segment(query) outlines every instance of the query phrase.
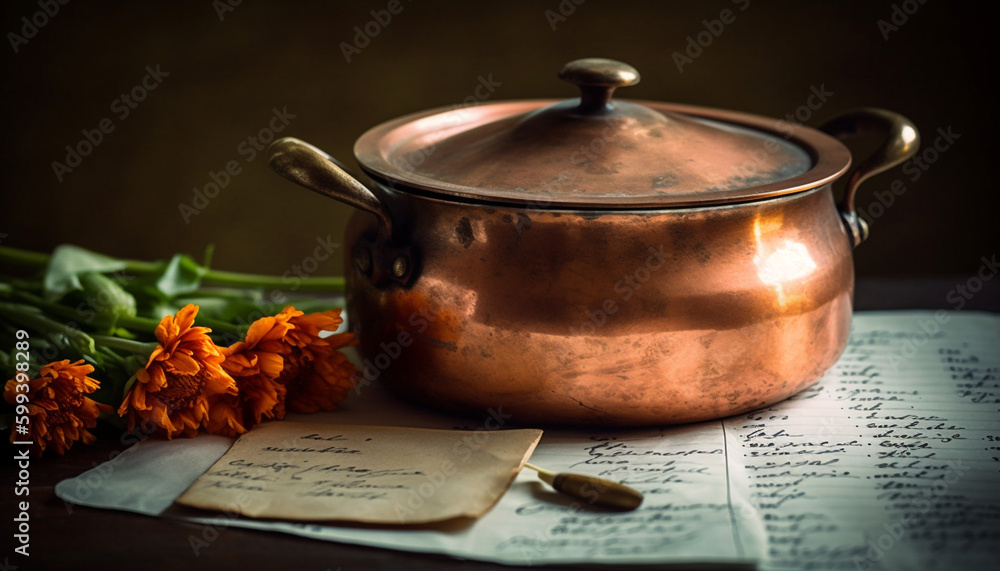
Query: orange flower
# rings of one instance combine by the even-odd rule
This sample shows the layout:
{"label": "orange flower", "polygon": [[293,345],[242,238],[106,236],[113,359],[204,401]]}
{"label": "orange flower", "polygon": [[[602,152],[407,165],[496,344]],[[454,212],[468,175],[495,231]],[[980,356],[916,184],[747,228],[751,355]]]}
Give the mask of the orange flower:
{"label": "orange flower", "polygon": [[[49,363],[41,368],[39,377],[31,380],[27,384],[28,434],[18,435],[14,428],[11,432],[11,442],[18,440],[33,440],[40,454],[48,446],[61,456],[78,440],[88,444],[93,443],[96,437],[86,429],[95,427],[100,412],[112,412],[112,407],[98,403],[83,395],[92,393],[99,388],[99,381],[87,376],[95,370],[91,365],[83,364],[83,359],[72,363],[68,360]],[[6,382],[4,397],[10,404],[16,404],[18,392],[16,378]]]}
{"label": "orange flower", "polygon": [[335,334],[322,339],[319,335],[320,331],[335,331],[342,322],[340,308],[308,315],[289,306],[284,309],[276,318],[287,319],[292,328],[281,338],[283,346],[281,352],[285,361],[283,371],[277,380],[287,388],[285,403],[289,411],[309,413],[334,410],[337,404],[345,398],[353,386],[351,377],[357,370],[338,349],[355,344],[354,336],[349,333]]}
{"label": "orange flower", "polygon": [[[177,435],[194,436],[203,425],[219,430],[228,425],[236,434],[246,431],[237,421],[225,397],[235,397],[237,393],[235,382],[221,367],[224,357],[208,335],[209,328],[192,326],[198,310],[197,305],[187,305],[174,316],[168,316],[162,319],[155,332],[159,345],[150,355],[145,367],[136,373],[136,381],[127,395],[118,411],[119,415],[128,415],[130,431],[139,422],[151,421],[168,440]],[[209,414],[215,408],[216,415]]]}
{"label": "orange flower", "polygon": [[234,378],[239,392],[237,408],[241,411],[245,426],[253,426],[267,419],[282,419],[285,415],[286,386],[276,381],[284,369],[283,347],[282,340],[293,327],[288,321],[289,316],[283,312],[277,316],[264,317],[254,322],[248,330],[245,340],[220,350],[226,359],[222,364],[223,369]]}
{"label": "orange flower", "polygon": [[228,394],[222,394],[208,399],[209,415],[204,424],[206,431],[211,434],[217,434],[232,437],[245,433],[247,429],[244,425],[242,414],[235,396]]}

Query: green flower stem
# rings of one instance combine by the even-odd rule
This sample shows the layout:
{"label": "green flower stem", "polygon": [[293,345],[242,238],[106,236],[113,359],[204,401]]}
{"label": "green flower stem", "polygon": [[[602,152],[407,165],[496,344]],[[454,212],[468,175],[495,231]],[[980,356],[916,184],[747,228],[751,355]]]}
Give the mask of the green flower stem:
{"label": "green flower stem", "polygon": [[[138,316],[119,316],[114,325],[117,328],[122,328],[142,332],[147,332],[150,334],[154,334],[157,326],[159,325],[159,320],[152,319]],[[104,324],[110,326],[110,323]]]}
{"label": "green flower stem", "polygon": [[0,276],[0,294],[14,290],[18,290],[41,293],[43,288],[41,282],[37,280],[29,280],[7,276]]}
{"label": "green flower stem", "polygon": [[12,321],[34,330],[38,333],[43,335],[47,333],[56,332],[64,334],[82,353],[91,354],[95,351],[94,339],[90,336],[78,329],[50,319],[34,306],[0,301],[0,314]]}
{"label": "green flower stem", "polygon": [[193,303],[198,304],[198,300],[214,299],[251,301],[252,302],[261,300],[264,297],[255,292],[237,288],[225,288],[213,287],[209,289],[200,289],[195,291],[178,293],[174,297],[175,300],[182,300],[186,303]]}
{"label": "green flower stem", "polygon": [[[284,277],[214,270],[199,266],[202,272],[203,282],[207,285],[235,286],[246,288],[260,288],[284,290],[291,290],[294,281],[295,290],[314,292],[342,292],[345,288],[345,279],[341,277],[297,277],[293,280]],[[44,267],[48,262],[50,255],[10,247],[0,246],[0,262],[33,267]],[[163,263],[149,262],[134,260],[123,260],[126,265],[125,271],[135,274],[155,274],[163,269]]]}
{"label": "green flower stem", "polygon": [[[213,270],[207,270],[203,276],[203,281],[211,284],[252,288],[260,288],[284,290],[292,289],[292,280],[284,277],[262,275]],[[340,276],[334,277],[298,277],[294,280],[297,284],[296,290],[316,292],[343,292],[345,288],[345,278]]]}
{"label": "green flower stem", "polygon": [[10,247],[0,246],[0,261],[16,265],[36,267],[40,267],[46,265],[49,259],[50,255]]}
{"label": "green flower stem", "polygon": [[[10,297],[28,306],[32,306],[48,313],[56,317],[74,322],[81,317],[75,309],[58,304],[24,292],[14,291],[8,293]],[[119,316],[117,320],[113,325],[118,328],[123,328],[153,336],[159,324],[159,320],[137,316]],[[230,323],[205,317],[198,317],[195,322],[199,325],[210,327],[213,333],[226,334],[236,337],[242,337],[242,333],[238,326]],[[113,323],[96,315],[92,322],[86,324],[92,327],[109,329]],[[6,293],[0,290],[0,295]]]}
{"label": "green flower stem", "polygon": [[[126,357],[121,356],[109,347],[99,344],[96,346],[96,355],[92,356],[96,361],[102,358],[112,361],[114,365],[120,367],[124,370],[125,369]],[[95,337],[95,342],[98,341],[96,334]],[[129,355],[130,358],[133,355]]]}
{"label": "green flower stem", "polygon": [[[81,314],[74,309],[54,302],[47,301],[39,297],[25,292],[16,291],[10,296],[22,303],[36,307],[56,317],[74,322],[81,318]],[[159,324],[159,320],[136,316],[119,316],[115,324],[96,315],[92,321],[85,324],[91,327],[100,328],[121,327],[152,335]]]}
{"label": "green flower stem", "polygon": [[140,342],[107,335],[92,335],[93,340],[100,345],[116,351],[123,351],[138,355],[149,356],[158,345],[158,342]]}

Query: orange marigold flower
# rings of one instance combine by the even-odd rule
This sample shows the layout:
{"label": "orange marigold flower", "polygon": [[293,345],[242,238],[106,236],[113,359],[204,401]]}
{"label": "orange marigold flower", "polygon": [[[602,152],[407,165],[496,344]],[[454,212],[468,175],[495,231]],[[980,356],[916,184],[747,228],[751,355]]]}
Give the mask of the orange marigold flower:
{"label": "orange marigold flower", "polygon": [[282,338],[282,355],[285,361],[283,370],[277,381],[287,388],[285,403],[289,411],[309,413],[334,410],[337,404],[345,398],[353,385],[350,377],[356,373],[356,369],[339,350],[356,342],[351,333],[335,334],[322,339],[318,334],[322,331],[335,331],[342,322],[340,309],[307,315],[289,305],[275,318],[286,319],[292,327]]}
{"label": "orange marigold flower", "polygon": [[245,340],[220,350],[226,359],[222,364],[223,369],[234,378],[239,392],[237,409],[241,411],[245,426],[253,426],[267,419],[282,419],[285,415],[286,386],[277,380],[284,369],[285,361],[282,355],[284,348],[282,340],[293,327],[289,322],[289,315],[283,314],[261,318],[250,325]]}
{"label": "orange marigold flower", "polygon": [[209,415],[204,425],[207,433],[234,437],[247,431],[243,421],[243,416],[236,397],[228,394],[222,394],[208,399]]}
{"label": "orange marigold flower", "polygon": [[[149,421],[168,439],[177,435],[194,436],[202,426],[208,426],[212,406],[223,406],[216,412],[225,412],[224,403],[219,400],[226,396],[236,397],[237,391],[235,382],[221,367],[224,357],[208,335],[209,328],[192,326],[199,306],[189,304],[173,315],[163,318],[156,329],[155,334],[159,344],[150,355],[145,367],[136,373],[136,380],[118,411],[119,415],[128,415],[130,431],[139,422]],[[228,415],[219,413],[217,423],[225,424],[233,418]],[[241,425],[233,427],[236,434],[245,431]]]}
{"label": "orange marigold flower", "polygon": [[41,368],[39,377],[28,381],[26,391],[18,391],[16,378],[6,382],[4,396],[6,401],[17,405],[17,393],[28,394],[27,406],[29,419],[28,434],[17,434],[16,430],[11,430],[11,442],[28,439],[34,442],[40,455],[48,446],[60,455],[64,454],[74,442],[81,441],[85,444],[93,443],[96,437],[86,429],[95,427],[100,412],[112,412],[112,407],[97,402],[85,396],[99,389],[99,382],[88,376],[95,369],[81,360],[72,363],[68,360],[49,363]]}

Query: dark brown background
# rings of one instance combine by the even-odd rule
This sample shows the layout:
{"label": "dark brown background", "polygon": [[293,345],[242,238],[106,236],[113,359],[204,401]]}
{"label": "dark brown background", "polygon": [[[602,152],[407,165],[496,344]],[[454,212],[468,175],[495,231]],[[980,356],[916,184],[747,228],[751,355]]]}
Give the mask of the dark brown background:
{"label": "dark brown background", "polygon": [[[458,103],[474,92],[480,74],[501,82],[495,98],[572,97],[574,89],[554,78],[563,63],[581,56],[605,56],[630,62],[644,74],[642,83],[621,93],[630,97],[708,105],[780,117],[802,105],[815,85],[836,94],[807,122],[814,127],[850,107],[877,104],[912,117],[931,143],[936,129],[950,126],[962,137],[874,223],[872,238],[857,251],[858,308],[946,307],[945,292],[977,271],[980,258],[998,251],[995,90],[986,88],[995,73],[996,48],[991,19],[977,5],[928,0],[886,43],[876,26],[902,1],[826,2],[752,2],[681,74],[670,57],[725,8],[739,8],[727,0],[677,3],[586,0],[553,32],[543,13],[559,8],[560,1],[475,3],[412,1],[348,65],[339,46],[370,20],[369,10],[385,8],[386,0],[347,2],[272,2],[245,0],[220,22],[211,1],[111,4],[76,0],[63,7],[17,54],[3,43],[3,130],[0,243],[46,250],[67,241],[120,256],[162,259],[179,250],[196,254],[215,242],[217,268],[280,273],[312,253],[316,236],[338,238],[349,209],[293,186],[269,172],[260,157],[247,164],[236,145],[268,124],[272,107],[284,107],[297,116],[285,133],[304,138],[349,161],[353,142],[367,127],[408,112]],[[77,507],[71,514],[53,494],[52,485],[106,459],[120,436],[106,429],[100,444],[32,462],[32,565],[18,556],[9,561],[25,569],[66,567],[90,559],[108,567],[246,569],[269,565],[308,569],[501,568],[490,565],[229,529],[197,560],[187,550],[188,535],[203,533],[199,526]],[[111,113],[110,103],[139,82],[149,64],[171,73],[126,120],[114,119],[115,129],[63,183],[57,182],[50,164]],[[233,159],[245,170],[188,226],[176,207]],[[19,20],[38,11],[37,0],[4,2],[2,33],[21,30]],[[864,187],[861,206],[903,174],[898,171],[875,178]],[[992,297],[978,294],[968,307],[998,310],[996,288]],[[7,486],[1,513],[13,514],[15,497]],[[340,274],[340,259],[324,262],[320,273]],[[5,454],[5,487],[15,480],[10,454]],[[932,276],[900,282],[895,276]]]}
{"label": "dark brown background", "polygon": [[[885,42],[876,21],[892,18],[893,2],[750,2],[745,12],[728,0],[678,3],[587,0],[553,30],[544,11],[559,9],[560,1],[471,3],[402,0],[403,10],[348,64],[339,46],[388,2],[269,2],[245,0],[221,21],[211,0],[196,2],[127,3],[70,2],[15,53],[4,43],[4,131],[1,237],[3,244],[47,250],[60,243],[71,242],[119,256],[153,259],[181,251],[197,255],[214,242],[217,268],[280,274],[312,252],[317,236],[338,239],[350,209],[291,185],[270,172],[260,156],[248,164],[236,145],[268,124],[274,106],[297,115],[284,132],[307,140],[350,162],[353,141],[368,127],[410,111],[458,103],[474,92],[480,74],[502,83],[491,98],[572,97],[575,89],[554,77],[564,62],[583,56],[611,57],[632,63],[644,76],[641,84],[619,93],[627,97],[699,104],[781,117],[805,103],[813,85],[835,93],[806,123],[815,126],[854,106],[873,105],[900,111],[914,120],[930,144],[937,129],[950,127],[962,137],[915,183],[897,170],[870,181],[858,203],[866,206],[896,178],[904,178],[908,191],[874,223],[872,238],[856,252],[859,276],[970,276],[998,246],[995,143],[995,91],[986,88],[996,62],[992,40],[979,24],[984,17],[974,5],[927,1]],[[50,166],[104,117],[111,117],[116,129],[60,184]],[[233,159],[244,169],[190,224],[184,224],[177,207]],[[736,19],[680,74],[671,57],[725,8],[736,10]],[[140,82],[147,65],[158,65],[170,75],[124,121],[110,111],[111,102]],[[20,31],[22,18],[40,10],[36,1],[5,2],[4,33]],[[318,273],[341,274],[340,257],[323,263]]]}

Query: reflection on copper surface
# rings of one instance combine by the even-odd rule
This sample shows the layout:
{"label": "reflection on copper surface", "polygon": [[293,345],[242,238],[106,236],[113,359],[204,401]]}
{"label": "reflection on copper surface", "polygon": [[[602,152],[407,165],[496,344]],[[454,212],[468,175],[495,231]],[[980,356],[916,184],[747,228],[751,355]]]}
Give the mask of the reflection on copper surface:
{"label": "reflection on copper surface", "polygon": [[810,256],[808,250],[804,244],[784,239],[774,252],[768,255],[758,274],[764,283],[777,285],[804,277],[816,269],[816,265]]}
{"label": "reflection on copper surface", "polygon": [[[393,214],[416,224],[398,224],[400,240],[419,245],[419,276],[409,287],[377,285],[351,261],[347,265],[348,310],[365,359],[375,359],[384,343],[406,330],[414,339],[385,369],[381,377],[408,398],[439,408],[474,413],[498,407],[515,416],[512,422],[611,425],[649,425],[703,420],[750,410],[781,400],[815,381],[840,356],[850,324],[851,251],[828,185],[806,193],[729,208],[624,212],[581,212],[467,204],[378,189],[390,199]],[[345,241],[349,252],[378,234],[377,219],[360,212],[353,217]],[[614,284],[647,265],[651,247],[663,250],[664,260],[626,297]]]}
{"label": "reflection on copper surface", "polygon": [[[788,303],[784,286],[807,277],[816,270],[817,265],[810,254],[808,247],[803,243],[784,238],[766,242],[762,238],[761,219],[755,219],[753,227],[757,250],[754,260],[757,270],[757,275],[762,282],[773,287],[777,295],[778,302],[782,307],[786,307]],[[773,223],[769,225],[780,231],[780,224]]]}

